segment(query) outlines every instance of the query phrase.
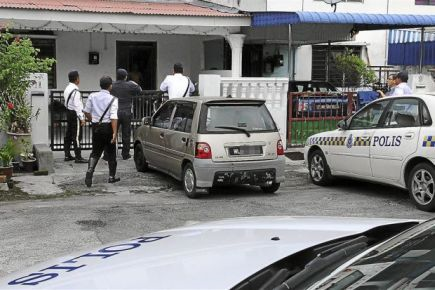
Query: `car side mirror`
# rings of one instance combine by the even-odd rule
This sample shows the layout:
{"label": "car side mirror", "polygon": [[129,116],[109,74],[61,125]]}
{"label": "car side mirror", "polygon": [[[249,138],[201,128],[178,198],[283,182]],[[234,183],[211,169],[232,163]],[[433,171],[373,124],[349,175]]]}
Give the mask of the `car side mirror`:
{"label": "car side mirror", "polygon": [[347,120],[341,120],[337,123],[337,127],[342,130],[347,130],[348,128]]}
{"label": "car side mirror", "polygon": [[142,124],[145,125],[150,125],[151,123],[151,117],[147,116],[149,117],[143,117],[142,120]]}

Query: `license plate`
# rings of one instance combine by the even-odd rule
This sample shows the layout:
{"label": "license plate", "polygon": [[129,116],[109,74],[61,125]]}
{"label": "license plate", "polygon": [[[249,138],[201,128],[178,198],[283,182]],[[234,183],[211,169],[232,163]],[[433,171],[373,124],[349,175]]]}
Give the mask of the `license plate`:
{"label": "license plate", "polygon": [[236,146],[234,147],[230,147],[229,150],[229,155],[232,156],[237,156],[256,155],[263,155],[262,146]]}

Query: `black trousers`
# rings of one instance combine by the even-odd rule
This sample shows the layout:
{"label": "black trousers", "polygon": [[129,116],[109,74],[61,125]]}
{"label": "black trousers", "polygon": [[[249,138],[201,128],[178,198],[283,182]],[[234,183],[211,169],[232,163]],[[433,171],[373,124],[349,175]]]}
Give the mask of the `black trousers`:
{"label": "black trousers", "polygon": [[113,133],[111,123],[103,123],[99,125],[96,123],[92,123],[92,148],[91,157],[99,159],[104,150],[107,154],[108,160],[116,160],[116,144],[111,143]]}
{"label": "black trousers", "polygon": [[132,114],[130,111],[126,112],[122,111],[118,111],[118,132],[121,125],[122,141],[122,157],[124,158],[128,157],[128,156],[130,152],[130,146],[131,140],[130,142],[131,132],[131,126]]}
{"label": "black trousers", "polygon": [[74,150],[76,158],[81,158],[81,152],[80,143],[82,139],[82,128],[80,125],[80,121],[75,110],[67,110],[67,122],[66,135],[64,139],[64,146],[65,156],[69,156],[72,142]]}

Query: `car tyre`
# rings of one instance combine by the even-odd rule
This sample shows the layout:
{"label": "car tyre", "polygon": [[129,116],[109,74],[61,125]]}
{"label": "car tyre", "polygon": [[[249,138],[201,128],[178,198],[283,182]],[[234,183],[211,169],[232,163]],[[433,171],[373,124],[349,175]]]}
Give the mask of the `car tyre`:
{"label": "car tyre", "polygon": [[331,173],[325,157],[321,150],[318,149],[314,151],[309,155],[308,164],[309,172],[311,180],[314,184],[323,186],[331,184],[332,178]]}
{"label": "car tyre", "polygon": [[280,183],[275,183],[275,182],[270,185],[262,186],[260,186],[260,187],[264,193],[274,193],[279,189],[280,185]]}
{"label": "car tyre", "polygon": [[134,160],[137,172],[146,172],[148,168],[148,164],[145,157],[140,145],[136,145],[134,151]]}
{"label": "car tyre", "polygon": [[415,204],[418,209],[431,212],[435,211],[435,167],[428,163],[420,163],[415,166],[411,171],[408,177],[408,190],[411,198]]}
{"label": "car tyre", "polygon": [[186,195],[190,198],[197,198],[199,197],[199,193],[197,192],[196,181],[196,176],[192,163],[188,163],[184,166],[183,170],[182,181],[183,189]]}

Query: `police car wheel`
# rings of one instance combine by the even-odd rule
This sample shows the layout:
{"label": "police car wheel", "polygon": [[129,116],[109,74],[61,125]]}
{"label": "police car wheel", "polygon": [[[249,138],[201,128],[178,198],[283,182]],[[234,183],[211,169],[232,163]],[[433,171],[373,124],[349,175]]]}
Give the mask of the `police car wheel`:
{"label": "police car wheel", "polygon": [[134,151],[134,159],[136,170],[139,172],[144,172],[148,169],[148,165],[146,161],[146,159],[142,150],[140,147],[140,145],[136,145]]}
{"label": "police car wheel", "polygon": [[317,185],[328,185],[331,181],[331,177],[330,170],[325,157],[322,151],[320,150],[316,150],[310,154],[309,159],[309,171],[310,177],[313,183]]}
{"label": "police car wheel", "polygon": [[279,188],[280,187],[280,183],[272,183],[271,185],[263,186],[261,186],[262,191],[265,193],[272,193],[276,192]]}
{"label": "police car wheel", "polygon": [[197,191],[196,182],[196,175],[193,167],[191,163],[187,163],[183,169],[182,183],[185,194],[190,198],[197,198],[199,195]]}
{"label": "police car wheel", "polygon": [[435,211],[435,168],[433,165],[426,163],[420,163],[413,168],[410,173],[408,179],[408,189],[411,197],[417,208],[424,211]]}

